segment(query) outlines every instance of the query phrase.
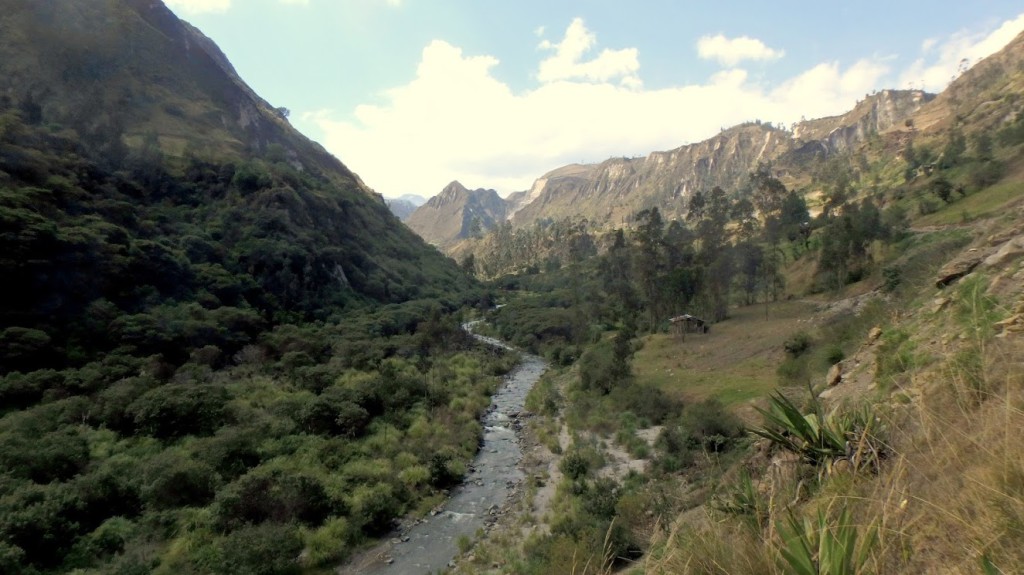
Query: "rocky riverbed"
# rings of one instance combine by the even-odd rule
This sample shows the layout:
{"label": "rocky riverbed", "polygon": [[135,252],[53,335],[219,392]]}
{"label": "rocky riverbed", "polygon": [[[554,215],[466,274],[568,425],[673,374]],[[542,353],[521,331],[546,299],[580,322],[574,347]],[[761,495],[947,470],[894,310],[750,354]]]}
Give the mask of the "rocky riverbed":
{"label": "rocky riverbed", "polygon": [[[482,420],[484,428],[480,449],[472,463],[462,485],[452,490],[450,498],[427,517],[405,524],[387,541],[359,555],[337,571],[341,575],[360,573],[375,574],[402,574],[415,575],[442,571],[454,565],[454,560],[460,551],[460,542],[467,543],[495,523],[523,481],[524,475],[519,466],[523,453],[520,444],[522,423],[530,415],[523,412],[526,395],[547,368],[547,363],[540,357],[524,353],[520,362],[493,397],[491,405]],[[486,344],[511,349],[505,344],[492,338],[474,335]],[[472,333],[472,323],[465,326]]]}

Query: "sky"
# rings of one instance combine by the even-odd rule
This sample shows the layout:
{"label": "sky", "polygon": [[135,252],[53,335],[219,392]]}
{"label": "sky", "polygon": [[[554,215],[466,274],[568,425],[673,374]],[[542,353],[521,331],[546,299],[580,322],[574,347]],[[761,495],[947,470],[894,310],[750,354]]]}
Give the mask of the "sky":
{"label": "sky", "polygon": [[371,188],[389,198],[411,193],[430,198],[455,179],[469,188],[493,188],[503,195],[527,189],[546,172],[571,163],[595,163],[614,157],[636,157],[701,141],[737,123],[757,120],[787,127],[800,120],[842,114],[874,91],[891,88],[941,91],[963,68],[1000,49],[1024,29],[1024,5],[1010,0],[860,0],[856,2],[764,1],[616,0],[164,0],[177,15],[195,25],[219,45],[244,80],[275,107],[288,107],[292,124],[344,162]]}

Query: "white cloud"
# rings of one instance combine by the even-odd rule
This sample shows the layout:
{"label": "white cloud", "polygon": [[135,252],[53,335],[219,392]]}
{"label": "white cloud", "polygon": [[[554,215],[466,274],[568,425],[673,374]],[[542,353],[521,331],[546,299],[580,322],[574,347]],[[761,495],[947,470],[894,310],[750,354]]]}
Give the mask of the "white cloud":
{"label": "white cloud", "polygon": [[[886,69],[882,64],[865,60],[845,69],[835,63],[819,65],[769,90],[752,81],[744,69],[731,69],[717,73],[704,83],[653,90],[639,88],[635,50],[629,58],[584,60],[583,56],[594,47],[594,38],[581,26],[571,26],[564,40],[551,46],[562,67],[548,63],[544,80],[531,90],[515,92],[491,73],[499,61],[491,56],[470,56],[445,41],[434,41],[424,49],[414,80],[383,93],[383,104],[358,106],[347,120],[327,110],[304,115],[302,120],[323,132],[322,143],[375,189],[389,197],[411,192],[431,196],[454,178],[471,187],[493,187],[503,194],[529,188],[535,178],[550,170],[569,163],[600,161],[612,156],[633,155],[669,149],[710,137],[722,128],[753,119],[789,123],[810,112],[821,115],[841,113],[872,87]],[[635,86],[623,81],[635,77]]]}
{"label": "white cloud", "polygon": [[192,15],[204,13],[222,13],[227,11],[231,5],[231,0],[165,0],[168,7],[176,11],[179,10],[185,14]]}
{"label": "white cloud", "polygon": [[1024,29],[1024,13],[1013,19],[1004,22],[992,32],[962,31],[954,34],[945,40],[929,40],[922,44],[922,55],[906,70],[901,74],[899,87],[913,87],[935,92],[940,91],[966,66],[973,65],[979,60],[1000,50]]}
{"label": "white cloud", "polygon": [[890,70],[882,61],[863,59],[843,70],[837,62],[823,63],[781,83],[771,94],[771,98],[782,110],[784,115],[791,117],[791,111],[799,111],[800,115],[809,118],[823,117],[848,110],[857,99],[877,88]]}
{"label": "white cloud", "polygon": [[544,39],[539,45],[540,49],[554,51],[553,55],[541,61],[537,78],[544,83],[566,80],[582,80],[602,82],[618,79],[623,86],[638,87],[640,83],[639,78],[636,74],[639,67],[638,52],[634,47],[618,50],[603,50],[595,59],[583,60],[596,43],[596,36],[586,28],[582,19],[576,17],[569,26],[562,41],[556,44]]}
{"label": "white cloud", "polygon": [[414,79],[381,94],[381,103],[338,113],[324,110],[303,115],[300,122],[320,130],[322,143],[362,177],[367,184],[389,197],[411,192],[430,196],[455,179],[472,188],[490,186],[503,194],[529,188],[534,179],[552,169],[574,162],[596,162],[615,156],[634,156],[700,141],[738,123],[758,119],[787,125],[797,120],[839,114],[850,110],[858,99],[878,88],[895,87],[894,79],[950,61],[954,68],[962,55],[975,59],[999,49],[1024,23],[1024,15],[992,33],[973,36],[962,34],[931,46],[932,63],[906,71],[894,70],[892,57],[868,57],[849,64],[824,62],[772,83],[735,66],[718,72],[703,82],[657,89],[643,88],[639,76],[639,55],[635,49],[605,50],[593,57],[598,40],[579,20],[574,20],[559,43],[542,42],[541,48],[553,52],[538,63],[537,84],[528,90],[514,91],[492,74],[499,61],[490,55],[467,55],[458,47],[437,39],[425,47]]}
{"label": "white cloud", "polygon": [[713,36],[702,36],[697,43],[698,54],[702,59],[715,60],[726,66],[735,66],[742,61],[748,60],[761,61],[768,61],[780,59],[784,56],[784,51],[770,48],[760,40],[744,36],[730,39],[721,34]]}

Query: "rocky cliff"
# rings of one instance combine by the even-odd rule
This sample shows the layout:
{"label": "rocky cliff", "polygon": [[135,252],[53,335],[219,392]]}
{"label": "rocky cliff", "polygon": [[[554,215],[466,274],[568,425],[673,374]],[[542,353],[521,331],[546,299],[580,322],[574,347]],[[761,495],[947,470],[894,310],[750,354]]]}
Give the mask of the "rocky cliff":
{"label": "rocky cliff", "polygon": [[920,110],[922,106],[933,99],[934,95],[918,90],[883,90],[857,103],[854,109],[842,115],[805,121],[796,124],[792,133],[796,150],[810,148],[827,155],[849,151],[867,140],[873,135],[882,133],[891,129],[903,127],[904,122]]}
{"label": "rocky cliff", "polygon": [[742,184],[750,171],[758,162],[772,160],[791,148],[789,133],[766,124],[750,123],[729,129],[705,141],[664,152],[654,152],[644,158],[615,158],[595,165],[560,168],[541,177],[530,192],[532,200],[514,214],[512,220],[515,225],[524,225],[542,218],[557,219],[568,216],[584,216],[596,226],[618,226],[643,209],[656,206],[669,217],[681,217],[685,212],[687,198],[696,190],[720,186],[727,189],[734,189]]}
{"label": "rocky cliff", "polygon": [[[854,150],[874,135],[904,128],[904,123],[934,99],[933,95],[914,90],[885,90],[867,97],[847,114],[801,122],[791,131],[756,122],[736,126],[704,141],[640,158],[613,158],[598,164],[572,164],[552,170],[536,180],[530,190],[513,194],[505,201],[504,213],[514,226],[525,226],[544,218],[584,217],[595,227],[616,227],[624,225],[640,210],[657,206],[668,219],[684,217],[689,196],[696,190],[708,190],[716,186],[738,193],[745,187],[748,174],[761,162],[772,162],[779,173],[806,176],[812,162]],[[502,210],[491,196],[493,206],[478,214],[479,208],[461,209],[461,202],[469,200],[468,191],[458,194],[446,188],[445,195],[409,221],[410,227],[436,245],[449,245],[452,240],[468,236],[468,225],[474,217],[480,217],[486,229]]]}

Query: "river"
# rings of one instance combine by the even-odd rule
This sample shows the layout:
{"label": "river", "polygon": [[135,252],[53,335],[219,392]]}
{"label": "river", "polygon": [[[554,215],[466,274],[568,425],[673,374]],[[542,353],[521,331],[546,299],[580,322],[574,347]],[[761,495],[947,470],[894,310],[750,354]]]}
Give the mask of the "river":
{"label": "river", "polygon": [[[482,420],[484,430],[481,447],[474,459],[462,485],[452,490],[450,498],[437,513],[394,535],[390,541],[381,545],[341,568],[340,573],[392,574],[417,575],[444,571],[459,553],[459,539],[471,541],[476,538],[478,530],[495,521],[502,506],[524,478],[518,466],[522,458],[518,434],[518,415],[522,412],[527,394],[547,368],[547,363],[538,356],[522,353],[522,360],[506,378],[502,386],[493,396],[491,406]],[[462,326],[477,339],[487,344],[506,349],[513,349],[499,340],[472,333],[474,322]]]}

